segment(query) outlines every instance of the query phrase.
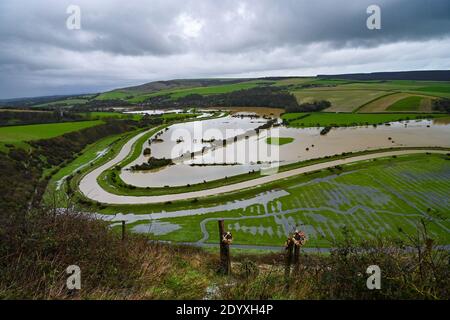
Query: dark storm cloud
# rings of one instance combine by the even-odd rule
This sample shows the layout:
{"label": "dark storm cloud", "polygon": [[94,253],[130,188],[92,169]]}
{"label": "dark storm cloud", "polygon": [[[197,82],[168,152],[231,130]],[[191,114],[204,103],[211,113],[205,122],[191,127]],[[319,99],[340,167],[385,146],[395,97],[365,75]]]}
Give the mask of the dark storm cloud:
{"label": "dark storm cloud", "polygon": [[[448,68],[450,63],[448,56],[450,25],[450,0],[421,1],[407,0],[360,0],[356,1],[316,0],[249,0],[245,1],[229,0],[156,0],[140,1],[98,0],[94,1],[80,0],[1,0],[0,8],[0,97],[94,91],[153,80],[186,77],[307,74],[330,72],[340,72],[432,68]],[[380,5],[382,18],[382,30],[373,31],[366,29],[366,8],[372,4]],[[72,31],[66,28],[67,8],[71,3],[81,7],[81,30]]]}

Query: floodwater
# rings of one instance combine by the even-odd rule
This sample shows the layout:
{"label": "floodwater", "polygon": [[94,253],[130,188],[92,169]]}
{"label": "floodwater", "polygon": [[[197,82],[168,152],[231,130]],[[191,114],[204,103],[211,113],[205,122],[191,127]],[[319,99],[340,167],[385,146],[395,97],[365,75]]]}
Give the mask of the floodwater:
{"label": "floodwater", "polygon": [[[136,172],[122,170],[121,177],[125,183],[141,187],[181,186],[209,181],[244,173],[264,167],[281,165],[348,152],[354,152],[394,147],[450,147],[450,125],[427,120],[396,122],[386,125],[344,128],[334,128],[326,135],[320,135],[321,128],[309,128],[299,129],[280,126],[269,131],[264,130],[257,134],[253,129],[264,123],[265,119],[238,118],[226,117],[224,118],[173,125],[159,137],[164,141],[149,146],[147,141],[144,147],[150,147],[154,157],[176,159],[175,164],[156,171]],[[280,146],[270,145],[266,142],[267,137],[292,137],[294,142]],[[230,138],[241,135],[236,142],[231,141],[224,147],[219,147],[215,144],[201,140]],[[142,154],[136,161],[129,165],[140,164],[147,160]],[[192,159],[189,152],[197,152]]]}
{"label": "floodwater", "polygon": [[[148,158],[142,154],[122,171],[121,178],[130,184],[142,187],[152,186],[183,185],[218,179],[229,176],[247,172],[254,169],[259,169],[259,166],[240,161],[240,165],[196,167],[189,165],[193,163],[206,163],[201,159],[211,153],[217,155],[215,146],[224,139],[231,139],[236,136],[248,136],[255,135],[254,129],[266,123],[264,119],[241,118],[228,116],[221,118],[176,124],[163,131],[158,137],[163,142],[145,142],[143,148],[151,148],[151,157],[160,158],[180,159],[177,164],[160,170],[150,172],[146,171],[134,172],[128,170],[131,166],[145,162]],[[238,161],[229,155],[228,161],[220,160],[220,163],[233,163]],[[190,153],[200,153],[205,150],[204,156],[200,155],[191,160]],[[191,177],[185,177],[186,169]],[[169,178],[175,176],[180,178],[180,180]],[[216,148],[220,150],[230,150],[227,148]],[[244,142],[243,138],[239,143]],[[196,175],[196,179],[191,178]]]}
{"label": "floodwater", "polygon": [[224,110],[229,112],[234,115],[234,114],[239,113],[253,113],[262,116],[271,116],[280,117],[282,113],[286,111],[282,108],[258,107],[217,107],[215,108],[211,108],[211,110]]}
{"label": "floodwater", "polygon": [[184,111],[180,109],[154,109],[152,110],[147,110],[129,111],[123,113],[128,114],[142,114],[155,115],[159,115],[169,113],[180,113]]}
{"label": "floodwater", "polygon": [[251,206],[258,205],[262,207],[261,210],[267,212],[269,204],[279,198],[290,194],[287,191],[277,189],[260,193],[250,198],[231,201],[211,207],[204,207],[193,209],[187,209],[172,211],[164,211],[146,214],[136,214],[130,213],[128,214],[118,213],[114,215],[100,214],[98,213],[94,214],[95,217],[106,221],[115,222],[125,221],[128,224],[143,221],[157,221],[158,219],[175,218],[190,216],[204,215],[216,212],[235,210],[242,208],[246,208]]}

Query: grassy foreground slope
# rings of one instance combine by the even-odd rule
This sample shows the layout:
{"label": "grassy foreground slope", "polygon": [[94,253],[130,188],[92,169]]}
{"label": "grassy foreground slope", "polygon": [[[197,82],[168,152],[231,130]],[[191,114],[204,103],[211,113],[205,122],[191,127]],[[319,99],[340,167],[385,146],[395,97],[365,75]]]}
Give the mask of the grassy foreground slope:
{"label": "grassy foreground slope", "polygon": [[[105,223],[68,211],[55,215],[51,209],[38,209],[28,214],[28,222],[20,226],[24,233],[17,233],[15,229],[4,229],[1,234],[0,251],[2,271],[0,275],[0,299],[228,299],[232,300],[303,299],[438,299],[449,300],[448,252],[431,251],[429,236],[423,231],[417,233],[417,240],[401,243],[382,238],[364,244],[365,252],[355,245],[350,237],[346,237],[330,255],[301,254],[300,263],[301,273],[295,272],[286,277],[284,270],[284,255],[281,251],[269,254],[241,253],[232,247],[232,276],[225,276],[219,272],[219,260],[217,246],[210,252],[197,248],[149,243],[146,238],[127,235],[126,241],[121,241],[119,236],[111,232]],[[367,266],[375,263],[383,270],[382,290],[367,290],[365,273]],[[82,289],[70,293],[66,288],[67,274],[65,269],[75,261],[82,271]],[[406,253],[401,247],[413,244],[419,248]]]}

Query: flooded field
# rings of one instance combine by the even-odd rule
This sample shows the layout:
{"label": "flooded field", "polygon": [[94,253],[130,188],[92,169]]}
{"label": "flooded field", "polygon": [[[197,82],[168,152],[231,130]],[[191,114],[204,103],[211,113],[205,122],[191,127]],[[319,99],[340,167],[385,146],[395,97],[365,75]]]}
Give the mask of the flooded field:
{"label": "flooded field", "polygon": [[300,226],[309,236],[308,247],[329,247],[333,241],[342,238],[342,226],[346,226],[356,238],[374,238],[377,233],[386,236],[401,236],[397,228],[401,225],[404,232],[415,233],[419,219],[427,219],[430,235],[442,244],[448,244],[450,226],[448,220],[442,219],[433,213],[449,214],[450,204],[448,197],[450,170],[447,160],[442,157],[422,154],[401,160],[395,159],[388,159],[363,166],[349,167],[340,174],[317,173],[308,177],[299,177],[284,184],[282,188],[255,194],[250,197],[208,207],[170,211],[156,211],[145,214],[136,214],[132,213],[111,215],[98,215],[98,217],[116,223],[124,220],[133,232],[148,234],[152,239],[181,241],[205,245],[209,243],[217,243],[217,219],[225,219],[228,230],[233,231],[234,244],[267,246],[274,245],[282,246],[287,236]]}
{"label": "flooded field", "polygon": [[253,113],[262,116],[269,116],[280,117],[283,112],[284,114],[284,109],[280,108],[258,107],[230,107],[228,108],[222,107],[218,108],[210,108],[213,110],[221,110],[230,112],[233,115],[239,113]]}
{"label": "flooded field", "polygon": [[[176,164],[156,171],[137,172],[122,170],[121,177],[125,183],[140,187],[152,187],[179,186],[200,183],[249,172],[270,165],[282,165],[305,160],[340,154],[344,152],[354,152],[394,147],[450,147],[450,124],[427,120],[396,122],[387,125],[360,127],[334,128],[326,135],[320,135],[322,128],[308,128],[298,129],[281,126],[270,130],[262,130],[258,134],[253,130],[267,121],[262,119],[226,117],[224,118],[173,125],[159,137],[163,141],[149,145],[147,141],[144,147],[150,147],[152,155],[157,158],[166,158],[177,159]],[[267,137],[283,137],[294,138],[293,142],[280,146],[267,144]],[[225,147],[214,145],[211,141],[231,138],[238,135],[242,138],[227,143]],[[147,158],[142,155],[127,167],[145,162]],[[194,157],[189,156],[189,152],[196,152]]]}
{"label": "flooded field", "polygon": [[129,111],[123,113],[128,114],[139,114],[158,115],[170,113],[180,113],[184,111],[180,109],[154,109],[152,110],[147,110]]}

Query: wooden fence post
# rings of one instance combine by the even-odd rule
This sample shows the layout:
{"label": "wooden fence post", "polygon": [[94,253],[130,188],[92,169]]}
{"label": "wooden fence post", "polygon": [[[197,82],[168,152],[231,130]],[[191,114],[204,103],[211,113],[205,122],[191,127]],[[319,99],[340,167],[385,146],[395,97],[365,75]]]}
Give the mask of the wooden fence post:
{"label": "wooden fence post", "polygon": [[300,262],[300,245],[296,243],[295,242],[294,249],[294,266],[293,270],[294,274],[298,274],[299,273],[300,265],[299,260]]}
{"label": "wooden fence post", "polygon": [[232,236],[230,232],[225,232],[224,220],[219,220],[218,222],[219,230],[220,252],[220,267],[219,271],[224,274],[226,275],[230,275],[231,273],[231,267],[230,250],[229,246],[232,241]]}
{"label": "wooden fence post", "polygon": [[296,230],[294,233],[293,237],[294,249],[294,272],[295,274],[299,274],[300,268],[300,249],[305,243],[307,239],[305,233],[301,231]]}
{"label": "wooden fence post", "polygon": [[[290,276],[290,272],[292,260],[292,252],[294,243],[291,237],[289,237],[286,242],[285,247],[285,280],[287,281],[289,280]],[[288,282],[286,283],[288,286]]]}
{"label": "wooden fence post", "polygon": [[121,221],[122,227],[122,241],[125,240],[125,234],[126,230],[125,225],[125,221]]}

